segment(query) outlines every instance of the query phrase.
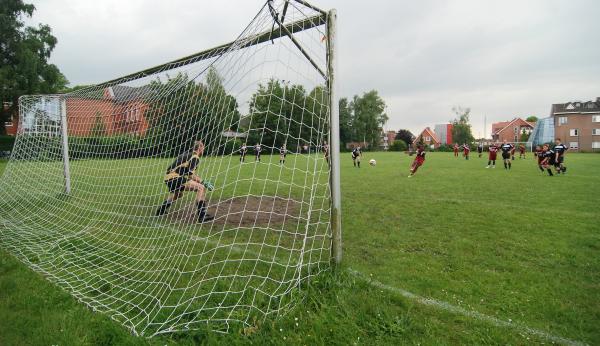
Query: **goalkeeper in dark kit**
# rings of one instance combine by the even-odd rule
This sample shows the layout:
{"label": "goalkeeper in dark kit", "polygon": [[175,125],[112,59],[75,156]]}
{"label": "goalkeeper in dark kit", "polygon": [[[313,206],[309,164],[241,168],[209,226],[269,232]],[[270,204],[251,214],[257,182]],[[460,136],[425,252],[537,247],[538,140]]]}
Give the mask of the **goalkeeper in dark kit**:
{"label": "goalkeeper in dark kit", "polygon": [[167,169],[164,182],[168,189],[169,193],[167,198],[155,213],[158,216],[165,214],[172,203],[183,195],[183,191],[196,191],[196,203],[199,223],[210,221],[215,217],[207,213],[207,208],[205,198],[206,190],[212,191],[215,187],[211,182],[201,179],[195,172],[204,151],[204,145],[202,141],[195,141],[193,150],[179,155],[176,159]]}

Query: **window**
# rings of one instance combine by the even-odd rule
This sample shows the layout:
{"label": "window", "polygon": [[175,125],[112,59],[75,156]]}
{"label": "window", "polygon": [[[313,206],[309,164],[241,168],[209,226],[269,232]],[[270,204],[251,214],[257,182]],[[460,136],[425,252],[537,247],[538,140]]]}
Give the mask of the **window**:
{"label": "window", "polygon": [[559,117],[559,125],[562,125],[567,124],[567,117]]}
{"label": "window", "polygon": [[569,144],[569,148],[571,149],[578,150],[578,142],[570,142]]}
{"label": "window", "polygon": [[592,122],[600,122],[600,115],[593,115],[592,118]]}
{"label": "window", "polygon": [[430,142],[431,141],[431,137],[430,136],[426,136],[424,140],[427,142]]}
{"label": "window", "polygon": [[579,129],[570,129],[570,136],[577,136],[579,135],[578,130]]}
{"label": "window", "polygon": [[13,122],[12,121],[8,121],[3,124],[7,127],[11,127],[13,126]]}
{"label": "window", "polygon": [[574,108],[575,107],[571,104],[568,104],[565,108],[568,110],[573,110]]}
{"label": "window", "polygon": [[514,142],[518,142],[518,136],[515,135],[514,138]]}
{"label": "window", "polygon": [[592,135],[600,135],[600,128],[594,128],[596,129],[592,129]]}
{"label": "window", "polygon": [[600,149],[600,142],[592,142],[592,148],[595,149]]}

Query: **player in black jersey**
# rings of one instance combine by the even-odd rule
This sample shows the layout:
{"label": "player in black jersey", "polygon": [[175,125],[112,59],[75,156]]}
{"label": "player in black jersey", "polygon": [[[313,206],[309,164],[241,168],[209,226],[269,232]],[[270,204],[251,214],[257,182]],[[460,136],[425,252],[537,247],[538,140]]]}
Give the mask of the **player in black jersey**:
{"label": "player in black jersey", "polygon": [[482,157],[483,149],[483,145],[480,141],[477,147],[478,157],[480,158]]}
{"label": "player in black jersey", "polygon": [[551,167],[556,165],[555,164],[555,158],[556,156],[554,151],[550,149],[548,145],[544,143],[543,150],[543,159],[541,164],[543,168],[547,170],[549,176],[553,176],[552,170]]}
{"label": "player in black jersey", "polygon": [[205,189],[211,191],[214,187],[211,183],[200,178],[195,172],[199,163],[200,158],[203,154],[204,150],[204,145],[202,141],[196,141],[194,145],[193,151],[181,154],[176,159],[167,169],[164,181],[169,191],[169,195],[156,212],[157,216],[165,214],[174,201],[183,195],[183,191],[196,191],[196,199],[198,219],[200,223],[212,220],[214,217],[208,214],[206,210],[207,208],[205,200]]}
{"label": "player in black jersey", "polygon": [[352,152],[352,158],[354,167],[358,166],[358,168],[360,168],[361,154],[361,149],[359,145],[358,147],[354,148]]}
{"label": "player in black jersey", "polygon": [[255,155],[255,161],[256,161],[260,162],[261,158],[261,153],[262,149],[261,144],[257,143],[254,147]]}
{"label": "player in black jersey", "polygon": [[248,148],[247,148],[246,144],[243,144],[240,148],[239,153],[240,151],[240,162],[244,163],[245,161],[245,157],[247,153]]}
{"label": "player in black jersey", "polygon": [[558,175],[562,172],[562,174],[566,173],[566,168],[564,165],[564,154],[568,149],[568,147],[561,143],[560,137],[555,140],[555,145],[553,149],[555,153],[555,167]]}
{"label": "player in black jersey", "polygon": [[281,164],[285,164],[285,160],[287,153],[286,147],[284,144],[280,149],[280,158],[279,163]]}
{"label": "player in black jersey", "polygon": [[323,146],[323,149],[324,157],[327,163],[329,164],[329,146],[327,142],[325,142]]}
{"label": "player in black jersey", "polygon": [[512,151],[514,147],[512,144],[508,143],[504,139],[503,143],[500,148],[502,152],[502,156],[504,163],[505,170],[506,169],[511,169],[511,151]]}

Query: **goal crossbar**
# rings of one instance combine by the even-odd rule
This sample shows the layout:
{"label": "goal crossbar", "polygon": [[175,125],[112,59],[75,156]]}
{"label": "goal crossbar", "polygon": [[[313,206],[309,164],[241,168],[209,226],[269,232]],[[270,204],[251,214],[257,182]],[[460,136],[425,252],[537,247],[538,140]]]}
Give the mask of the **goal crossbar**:
{"label": "goal crossbar", "polygon": [[[161,71],[177,68],[203,60],[209,59],[219,55],[230,48],[237,44],[240,46],[236,49],[244,48],[260,44],[299,32],[323,25],[327,23],[327,14],[319,14],[308,18],[292,22],[285,25],[281,26],[281,30],[270,30],[259,33],[247,40],[245,44],[239,45],[239,41],[235,40],[191,55],[124,76],[98,84],[97,87],[109,86],[119,81],[126,80],[130,81],[143,78]],[[323,73],[319,68],[319,72]]]}

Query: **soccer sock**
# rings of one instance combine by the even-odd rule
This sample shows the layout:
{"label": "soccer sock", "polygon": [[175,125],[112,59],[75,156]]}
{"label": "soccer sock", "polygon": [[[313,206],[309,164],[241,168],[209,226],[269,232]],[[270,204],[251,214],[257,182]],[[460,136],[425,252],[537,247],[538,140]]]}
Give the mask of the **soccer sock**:
{"label": "soccer sock", "polygon": [[206,205],[205,201],[199,201],[197,202],[198,216],[198,222],[209,221],[213,219],[215,218],[207,214],[206,211]]}
{"label": "soccer sock", "polygon": [[505,169],[508,169],[506,161],[505,160],[504,165]]}
{"label": "soccer sock", "polygon": [[549,168],[548,167],[547,171],[549,175],[549,176],[553,176],[552,170]]}
{"label": "soccer sock", "polygon": [[358,168],[360,168],[360,160],[358,163]]}
{"label": "soccer sock", "polygon": [[544,170],[542,166],[540,165],[539,167],[541,172],[544,172]]}
{"label": "soccer sock", "polygon": [[158,209],[156,212],[156,216],[159,216],[165,214],[168,208],[171,206],[172,202],[173,201],[166,199],[163,203]]}
{"label": "soccer sock", "polygon": [[508,169],[511,169],[511,164],[512,166],[511,162],[508,162]]}
{"label": "soccer sock", "polygon": [[488,161],[488,166],[492,165],[491,164],[491,160]]}

